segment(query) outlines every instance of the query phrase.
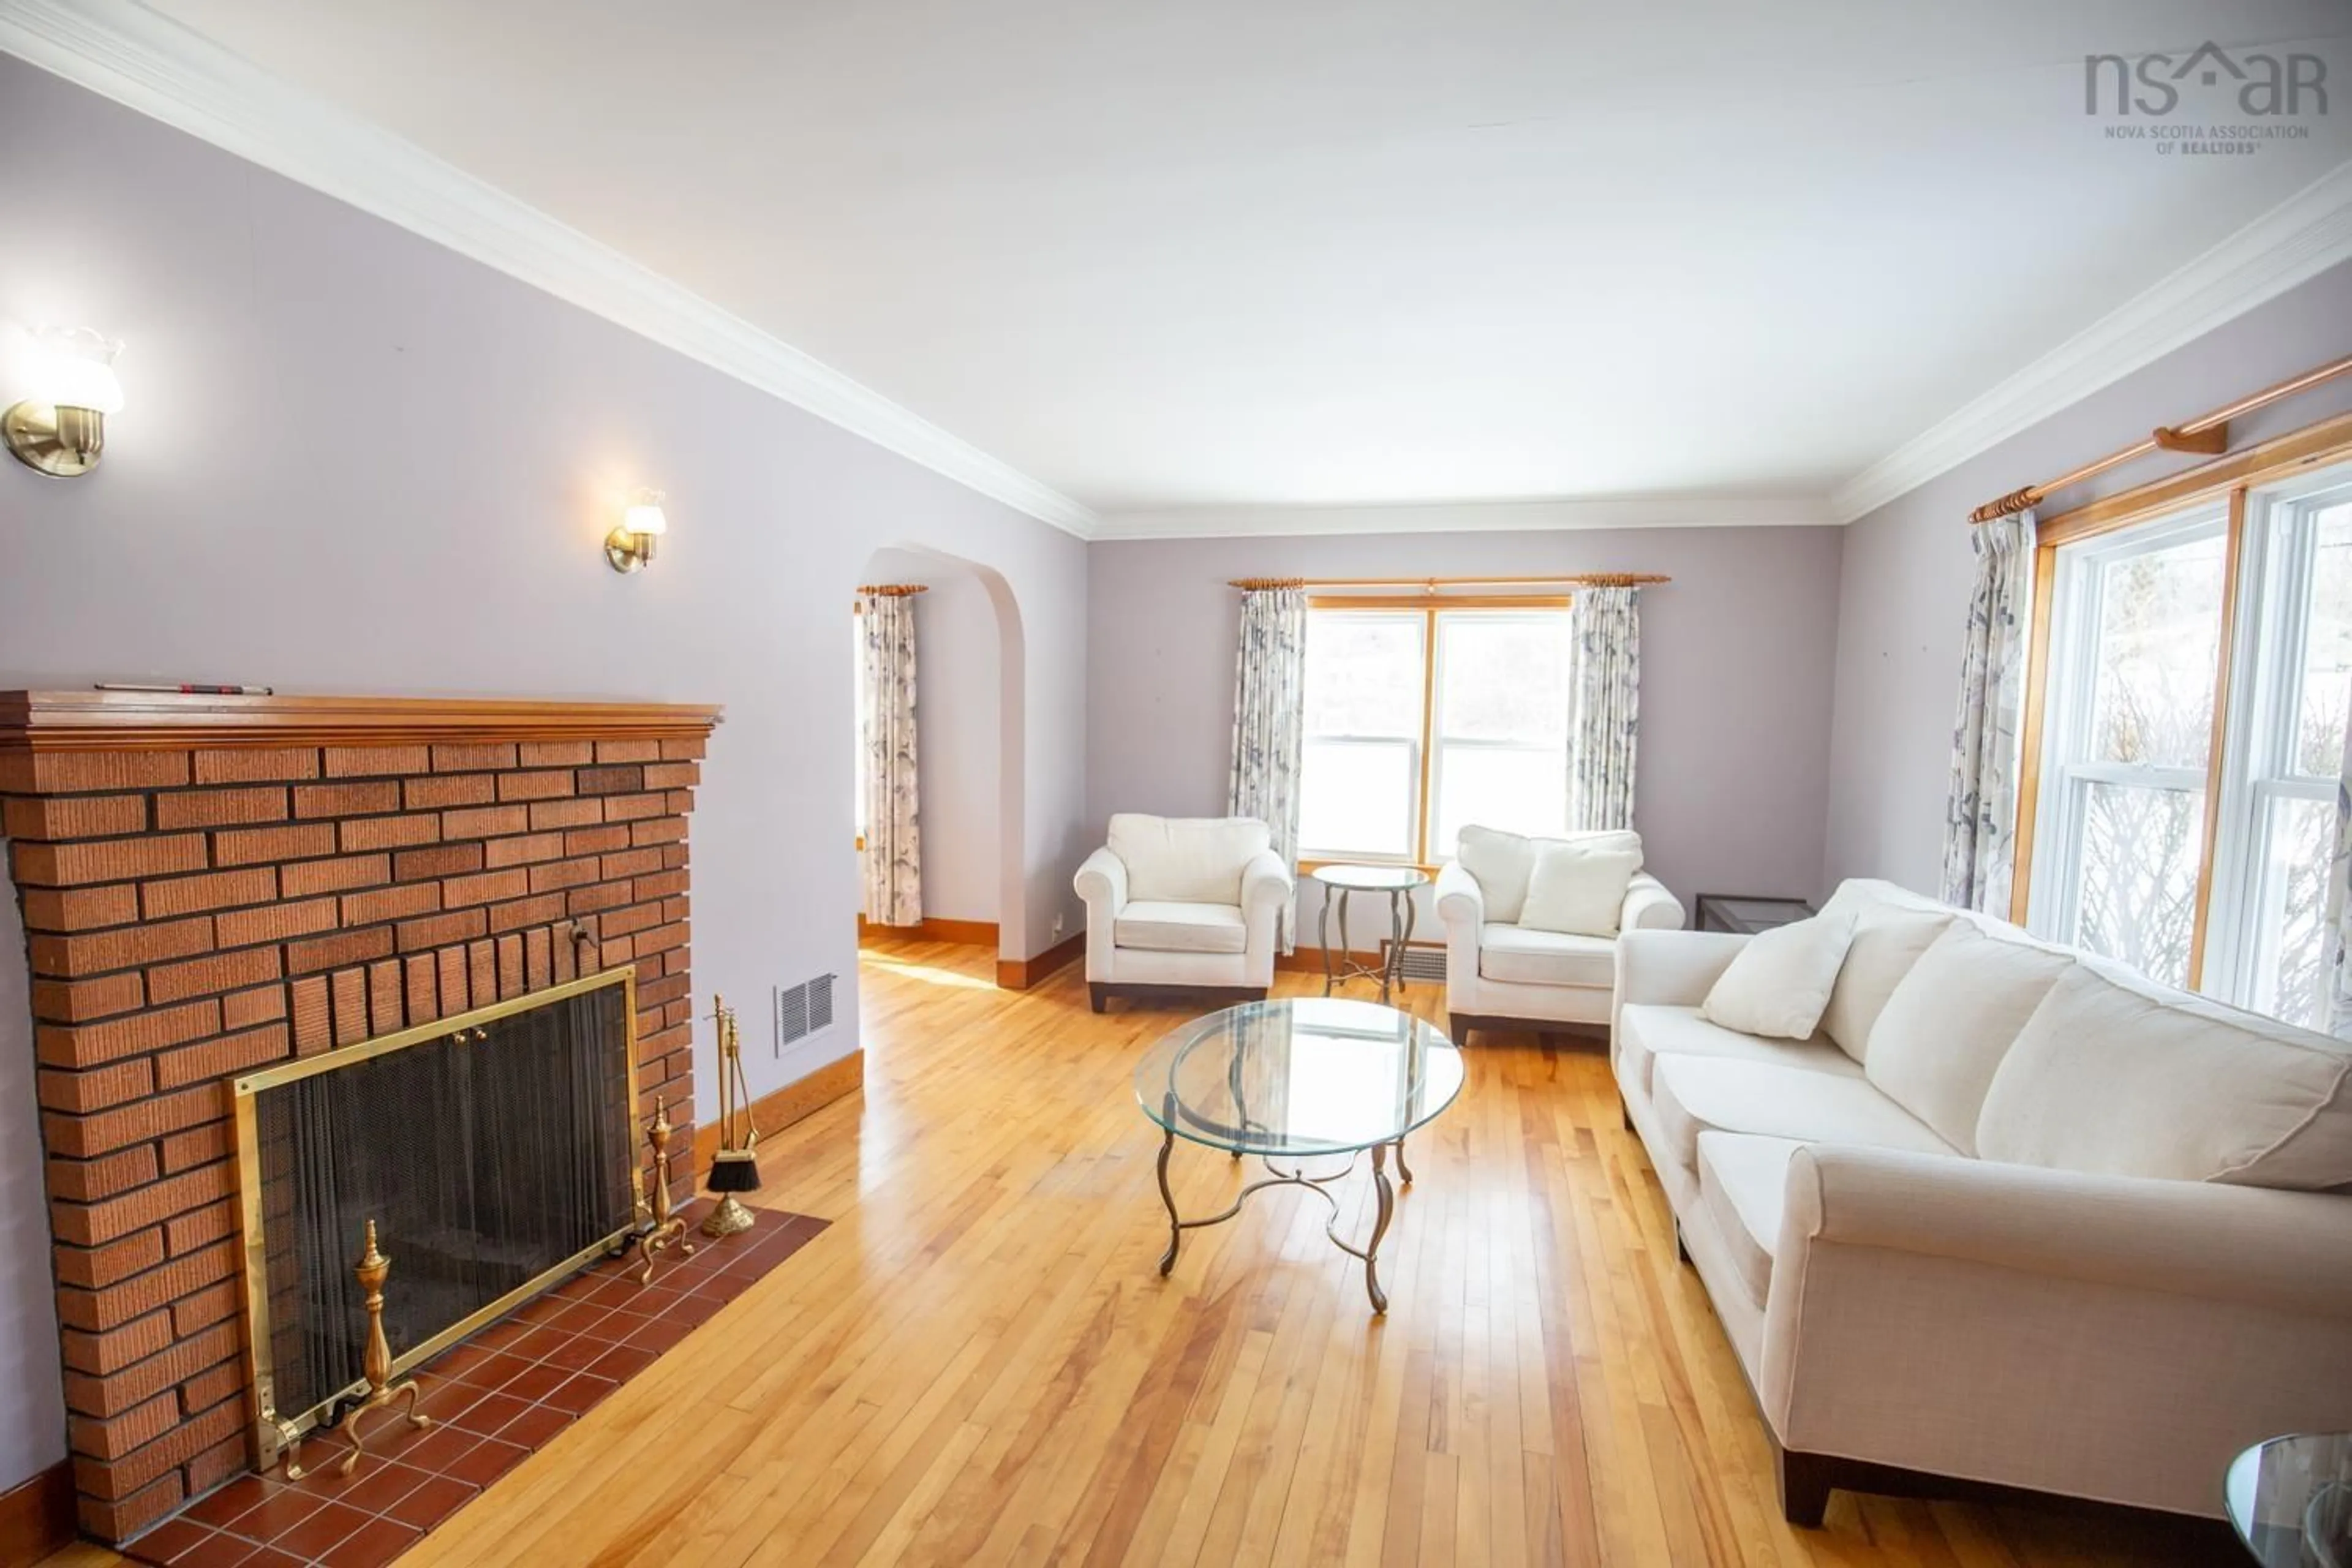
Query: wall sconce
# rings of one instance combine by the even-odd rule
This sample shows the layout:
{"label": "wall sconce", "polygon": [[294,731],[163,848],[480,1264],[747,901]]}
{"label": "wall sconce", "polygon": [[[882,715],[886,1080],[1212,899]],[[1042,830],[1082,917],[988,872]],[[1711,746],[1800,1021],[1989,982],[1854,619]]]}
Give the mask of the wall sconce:
{"label": "wall sconce", "polygon": [[630,494],[622,522],[608,534],[604,545],[607,561],[614,571],[625,574],[637,572],[653,560],[657,540],[667,532],[667,525],[663,507],[664,492],[642,488]]}
{"label": "wall sconce", "polygon": [[79,477],[95,468],[104,445],[104,416],[121,411],[124,398],[111,363],[122,345],[89,329],[43,331],[32,340],[26,370],[26,400],[15,403],[0,415],[0,437],[9,452],[26,466],[51,477]]}

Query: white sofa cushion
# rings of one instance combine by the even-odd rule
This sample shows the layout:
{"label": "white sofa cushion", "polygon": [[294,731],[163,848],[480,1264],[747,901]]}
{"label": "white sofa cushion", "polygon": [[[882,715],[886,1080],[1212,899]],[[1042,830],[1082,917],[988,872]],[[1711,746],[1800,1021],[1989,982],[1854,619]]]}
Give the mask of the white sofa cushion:
{"label": "white sofa cushion", "polygon": [[1115,919],[1112,936],[1116,946],[1131,950],[1172,952],[1240,953],[1246,950],[1247,925],[1243,910],[1237,905],[1130,900]]}
{"label": "white sofa cushion", "polygon": [[1842,1050],[1857,1061],[1864,1060],[1869,1033],[1895,988],[1955,918],[1948,914],[1922,913],[1897,906],[1873,904],[1858,900],[1858,917],[1836,983],[1821,1019],[1822,1028]]}
{"label": "white sofa cushion", "polygon": [[1481,930],[1478,967],[1482,978],[1510,983],[1607,988],[1614,984],[1615,943],[1612,939],[1535,930],[1517,925],[1488,922]]}
{"label": "white sofa cushion", "polygon": [[1244,868],[1255,854],[1270,847],[1270,831],[1264,822],[1247,818],[1170,818],[1124,812],[1110,816],[1107,845],[1127,868],[1129,899],[1142,901],[1239,905]]}
{"label": "white sofa cushion", "polygon": [[1870,1082],[1956,1147],[1975,1154],[1978,1120],[1997,1068],[2033,1013],[2074,961],[2061,954],[1987,935],[1971,923],[1955,921],[1937,938],[1895,986],[1871,1029],[1864,1068]]}
{"label": "white sofa cushion", "polygon": [[1759,1307],[1766,1303],[1785,1207],[1788,1166],[1795,1151],[1807,1145],[1796,1140],[1716,1131],[1699,1135],[1697,1171],[1701,1208],[1719,1234],[1753,1301]]}
{"label": "white sofa cushion", "polygon": [[1533,930],[1612,939],[1617,934],[1628,888],[1643,863],[1640,847],[1597,837],[1538,843],[1518,924]]}
{"label": "white sofa cushion", "polygon": [[[1564,839],[1539,839],[1473,825],[1463,827],[1458,836],[1456,859],[1479,885],[1486,921],[1507,924],[1519,924],[1540,845],[1570,841]],[[1601,847],[1642,849],[1639,836],[1630,831],[1574,835],[1575,841],[1592,843]]]}
{"label": "white sofa cushion", "polygon": [[1854,1079],[1862,1078],[1862,1068],[1822,1036],[1804,1041],[1771,1039],[1732,1030],[1706,1020],[1696,1007],[1652,1004],[1627,1004],[1619,1010],[1616,1031],[1620,1077],[1644,1096],[1652,1093],[1654,1059],[1664,1054],[1691,1055],[1773,1063]]}
{"label": "white sofa cushion", "polygon": [[1854,925],[1852,915],[1818,915],[1762,931],[1740,950],[1709,990],[1699,1010],[1706,1020],[1740,1032],[1799,1041],[1811,1038],[1817,1031],[1839,973]]}
{"label": "white sofa cushion", "polygon": [[1976,1147],[1984,1158],[2085,1173],[2311,1190],[2352,1184],[2352,1048],[2318,1036],[2200,1000],[2150,994],[2078,965],[2050,992],[1996,1071],[1977,1126]]}
{"label": "white sofa cushion", "polygon": [[1779,1064],[1694,1056],[1659,1056],[1653,1068],[1653,1110],[1668,1148],[1664,1152],[1687,1170],[1695,1167],[1698,1134],[1710,1130],[1945,1154],[1955,1152],[1948,1142],[1864,1079]]}

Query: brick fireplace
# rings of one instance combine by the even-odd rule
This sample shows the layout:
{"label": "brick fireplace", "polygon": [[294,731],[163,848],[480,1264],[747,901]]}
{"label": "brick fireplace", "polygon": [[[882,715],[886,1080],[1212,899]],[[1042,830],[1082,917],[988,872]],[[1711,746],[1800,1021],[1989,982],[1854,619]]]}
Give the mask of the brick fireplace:
{"label": "brick fireplace", "polygon": [[[25,926],[73,1478],[82,1529],[121,1542],[248,1466],[249,1418],[227,1077],[275,1060],[324,1052],[547,986],[588,969],[635,966],[640,1094],[667,1097],[681,1153],[693,1149],[687,818],[717,709],[632,704],[18,692],[0,694],[0,808]],[[689,1156],[676,1177],[682,1196],[694,1182]]]}

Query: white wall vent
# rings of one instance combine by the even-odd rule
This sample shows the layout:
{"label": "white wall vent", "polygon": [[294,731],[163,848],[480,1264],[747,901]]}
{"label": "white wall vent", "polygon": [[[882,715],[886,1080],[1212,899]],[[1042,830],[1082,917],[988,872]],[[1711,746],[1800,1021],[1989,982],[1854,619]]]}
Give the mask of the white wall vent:
{"label": "white wall vent", "polygon": [[830,1026],[834,1020],[834,990],[836,975],[828,973],[775,992],[775,1051],[780,1056],[784,1048]]}

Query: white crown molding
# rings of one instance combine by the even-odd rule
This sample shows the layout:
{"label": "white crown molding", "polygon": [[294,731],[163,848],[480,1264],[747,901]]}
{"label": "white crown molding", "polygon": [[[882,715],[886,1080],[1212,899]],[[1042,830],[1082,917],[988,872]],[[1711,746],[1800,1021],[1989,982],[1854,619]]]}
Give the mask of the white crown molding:
{"label": "white crown molding", "polygon": [[1696,527],[1828,526],[1837,521],[1823,498],[1745,498],[1656,496],[1612,499],[1546,499],[1319,505],[1217,506],[1108,513],[1100,518],[1094,536],[1099,542],[1249,537]]}
{"label": "white crown molding", "polygon": [[1097,519],[1087,508],[616,251],[386,132],[299,91],[209,39],[131,0],[0,0],[0,50],[314,189],[375,215],[770,394],[999,501],[1083,538],[1092,537]]}
{"label": "white crown molding", "polygon": [[1845,482],[1830,498],[1838,521],[1850,522],[2352,256],[2352,163],[2347,162]]}

